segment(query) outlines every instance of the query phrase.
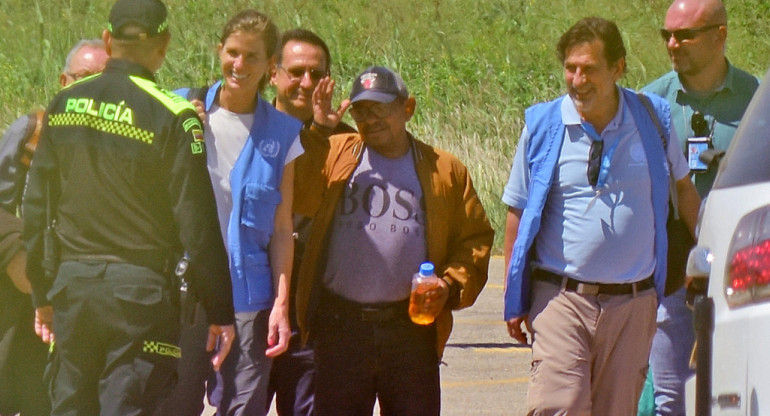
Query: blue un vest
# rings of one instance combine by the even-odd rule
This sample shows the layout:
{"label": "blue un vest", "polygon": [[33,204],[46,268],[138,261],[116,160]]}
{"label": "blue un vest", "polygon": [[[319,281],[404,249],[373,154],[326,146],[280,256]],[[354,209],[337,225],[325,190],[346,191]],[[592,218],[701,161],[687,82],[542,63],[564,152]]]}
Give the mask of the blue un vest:
{"label": "blue un vest", "polygon": [[[528,200],[522,214],[507,273],[506,290],[504,296],[504,319],[508,320],[528,313],[530,306],[531,274],[530,262],[535,238],[539,230],[546,199],[554,178],[565,130],[561,115],[561,101],[570,97],[564,96],[550,102],[537,104],[527,109],[525,113],[525,121],[531,139],[526,150],[530,179]],[[648,163],[651,181],[655,236],[654,249],[656,264],[654,275],[655,286],[659,301],[663,299],[667,260],[667,244],[666,221],[668,213],[669,181],[669,169],[666,155],[657,130],[644,106],[632,90],[620,88],[640,134]],[[669,135],[670,112],[668,103],[660,97],[648,95],[658,118]]]}
{"label": "blue un vest", "polygon": [[[268,253],[268,245],[273,232],[276,209],[281,200],[280,187],[285,159],[290,147],[300,131],[302,124],[299,120],[277,110],[259,96],[250,134],[230,174],[233,207],[228,225],[228,251],[235,312],[254,312],[270,308],[275,297]],[[208,88],[205,99],[205,109],[209,111],[221,86],[221,81]],[[186,97],[187,89],[180,89],[177,93]]]}

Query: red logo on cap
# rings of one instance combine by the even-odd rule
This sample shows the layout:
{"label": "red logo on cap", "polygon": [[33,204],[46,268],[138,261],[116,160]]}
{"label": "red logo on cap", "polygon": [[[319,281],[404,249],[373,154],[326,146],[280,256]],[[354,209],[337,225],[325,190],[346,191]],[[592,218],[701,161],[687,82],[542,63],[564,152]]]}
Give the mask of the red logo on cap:
{"label": "red logo on cap", "polygon": [[378,74],[374,73],[368,73],[361,76],[361,84],[365,89],[369,89],[372,88]]}

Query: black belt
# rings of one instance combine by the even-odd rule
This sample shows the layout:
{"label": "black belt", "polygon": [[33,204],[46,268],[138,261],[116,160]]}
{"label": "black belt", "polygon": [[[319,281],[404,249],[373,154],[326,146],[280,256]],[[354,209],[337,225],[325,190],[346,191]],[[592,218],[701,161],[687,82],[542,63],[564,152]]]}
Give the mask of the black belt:
{"label": "black belt", "polygon": [[538,268],[533,271],[533,278],[535,279],[551,283],[561,286],[566,278],[565,290],[572,291],[580,294],[593,295],[605,294],[610,295],[626,295],[640,292],[654,287],[654,280],[652,276],[637,282],[618,284],[592,283],[583,282],[552,272]]}
{"label": "black belt", "polygon": [[364,322],[392,322],[396,321],[409,320],[408,311],[409,299],[393,302],[369,303],[360,303],[352,301],[324,289],[322,296],[320,308],[324,313],[336,315],[343,319]]}

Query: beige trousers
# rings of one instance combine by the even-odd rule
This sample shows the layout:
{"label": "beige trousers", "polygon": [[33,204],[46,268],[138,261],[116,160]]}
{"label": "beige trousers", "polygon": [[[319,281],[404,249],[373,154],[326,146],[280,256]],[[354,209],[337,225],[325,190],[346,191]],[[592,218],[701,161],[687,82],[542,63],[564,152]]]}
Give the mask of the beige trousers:
{"label": "beige trousers", "polygon": [[633,295],[583,295],[563,290],[555,284],[536,280],[533,283],[532,306],[529,317],[533,331],[531,378],[527,401],[530,415],[636,416],[639,397],[647,374],[649,353],[656,328],[657,297],[653,288]]}

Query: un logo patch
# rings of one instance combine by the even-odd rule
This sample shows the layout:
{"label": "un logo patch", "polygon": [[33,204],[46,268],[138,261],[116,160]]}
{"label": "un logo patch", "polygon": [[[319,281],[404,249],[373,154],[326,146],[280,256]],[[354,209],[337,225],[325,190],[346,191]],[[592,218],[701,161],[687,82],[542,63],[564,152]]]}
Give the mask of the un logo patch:
{"label": "un logo patch", "polygon": [[275,158],[278,154],[280,150],[280,143],[273,139],[263,139],[259,144],[258,149],[261,154],[264,158]]}

